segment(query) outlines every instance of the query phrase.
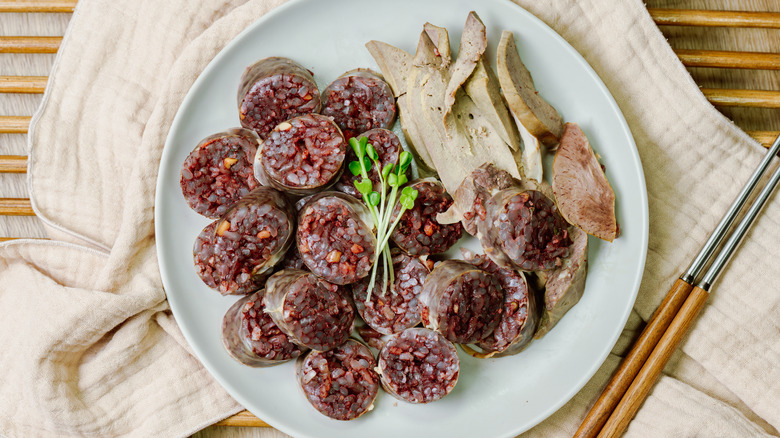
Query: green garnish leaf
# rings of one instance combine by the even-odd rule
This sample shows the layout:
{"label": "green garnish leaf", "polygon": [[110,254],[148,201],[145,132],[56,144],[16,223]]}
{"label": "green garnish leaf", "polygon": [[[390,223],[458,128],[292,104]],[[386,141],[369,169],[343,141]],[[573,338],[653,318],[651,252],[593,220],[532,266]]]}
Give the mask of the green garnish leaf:
{"label": "green garnish leaf", "polygon": [[375,206],[379,205],[381,197],[379,193],[375,191],[373,191],[368,195],[368,199],[370,203],[374,206]]}
{"label": "green garnish leaf", "polygon": [[385,165],[381,172],[383,179],[387,179],[394,166],[392,163],[388,163],[390,164]]}
{"label": "green garnish leaf", "polygon": [[387,181],[388,185],[392,187],[396,187],[398,184],[398,176],[394,173],[390,173],[388,176]]}
{"label": "green garnish leaf", "polygon": [[373,185],[372,181],[369,179],[363,178],[359,181],[355,181],[354,184],[355,186],[361,194],[367,195],[372,191]]}
{"label": "green garnish leaf", "polygon": [[361,173],[361,166],[359,162],[357,161],[351,161],[348,166],[350,172],[355,176],[359,176]]}
{"label": "green garnish leaf", "polygon": [[407,183],[408,181],[408,179],[406,175],[405,174],[401,174],[398,178],[398,185],[401,186]]}
{"label": "green garnish leaf", "polygon": [[417,200],[416,199],[418,195],[418,191],[412,187],[408,186],[401,190],[401,195],[409,198],[413,200]]}
{"label": "green garnish leaf", "polygon": [[359,157],[360,157],[364,154],[361,154],[360,149],[359,143],[354,137],[349,139],[349,143],[353,150],[355,154]]}
{"label": "green garnish leaf", "polygon": [[366,137],[360,137],[359,139],[359,143],[362,150],[365,151],[366,146],[368,141],[368,138]]}
{"label": "green garnish leaf", "polygon": [[371,158],[373,160],[378,160],[379,156],[372,144],[367,144],[366,149],[367,156]]}
{"label": "green garnish leaf", "polygon": [[411,163],[412,159],[412,155],[410,152],[406,151],[402,151],[399,157],[399,162],[402,169],[404,169],[408,168]]}
{"label": "green garnish leaf", "polygon": [[399,201],[402,207],[407,210],[413,208],[416,199],[418,195],[418,191],[410,187],[405,187],[402,191]]}
{"label": "green garnish leaf", "polygon": [[372,165],[370,158],[367,156],[363,156],[363,162],[366,172],[367,172],[371,169]]}

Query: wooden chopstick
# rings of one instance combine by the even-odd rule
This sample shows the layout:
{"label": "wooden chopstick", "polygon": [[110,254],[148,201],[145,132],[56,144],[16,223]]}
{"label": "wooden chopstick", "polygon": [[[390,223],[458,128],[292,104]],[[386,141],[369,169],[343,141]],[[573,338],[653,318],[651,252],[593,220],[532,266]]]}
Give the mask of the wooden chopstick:
{"label": "wooden chopstick", "polygon": [[646,361],[641,367],[620,401],[598,434],[598,438],[607,437],[619,437],[625,429],[641,405],[666,364],[695,320],[709,297],[709,293],[697,285],[691,292],[653,349]]}
{"label": "wooden chopstick", "polygon": [[45,76],[0,76],[0,93],[27,93],[40,94],[44,92],[48,78]]}
{"label": "wooden chopstick", "polygon": [[722,27],[774,28],[780,28],[780,13],[774,12],[719,11],[703,10],[692,10],[657,8],[648,8],[649,13],[657,25],[687,26]]}
{"label": "wooden chopstick", "polygon": [[0,36],[0,53],[56,53],[59,48],[63,37],[55,36]]}
{"label": "wooden chopstick", "polygon": [[73,12],[78,0],[0,0],[0,13],[64,13]]}

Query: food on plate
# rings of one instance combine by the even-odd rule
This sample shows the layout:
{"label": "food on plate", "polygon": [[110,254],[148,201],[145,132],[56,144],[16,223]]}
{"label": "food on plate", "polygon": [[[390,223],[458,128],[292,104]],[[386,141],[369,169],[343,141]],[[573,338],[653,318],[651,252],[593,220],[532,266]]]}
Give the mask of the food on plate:
{"label": "food on plate", "polygon": [[320,94],[311,72],[290,59],[282,57],[269,57],[258,61],[246,69],[241,78],[238,93],[239,118],[243,127],[254,130],[263,140],[275,126],[284,121],[297,116],[319,112],[321,107]]}
{"label": "food on plate", "polygon": [[535,338],[540,338],[556,325],[561,318],[579,301],[583,294],[585,287],[587,268],[588,238],[586,233],[573,226],[571,230],[572,242],[570,255],[564,259],[560,267],[548,272],[541,273],[542,278],[545,282],[543,310]]}
{"label": "food on plate", "polygon": [[233,358],[246,365],[254,367],[262,367],[276,365],[298,357],[307,350],[295,344],[285,335],[265,312],[264,298],[265,290],[261,289],[242,298],[230,307],[223,319],[222,332],[223,345]]}
{"label": "food on plate", "polygon": [[387,82],[390,86],[397,100],[398,116],[406,142],[414,156],[420,173],[427,175],[435,173],[435,166],[431,157],[424,145],[427,130],[419,127],[412,117],[407,100],[403,98],[406,93],[407,74],[413,58],[409,53],[385,43],[373,40],[366,43],[366,47],[379,66]]}
{"label": "food on plate", "polygon": [[377,246],[377,239],[373,232],[374,224],[367,207],[354,197],[338,192],[324,192],[310,198],[299,211],[297,238],[297,246],[302,259],[308,268],[314,273],[330,282],[341,285],[353,283],[367,276],[373,264]]}
{"label": "food on plate", "polygon": [[347,292],[337,285],[328,282],[309,272],[291,269],[285,269],[272,275],[266,282],[265,311],[279,328],[283,332],[296,344],[314,350],[325,351],[333,349],[343,344],[348,338],[352,330],[355,317],[353,306],[347,296]]}
{"label": "food on plate", "polygon": [[443,224],[454,223],[460,221],[463,225],[465,231],[473,236],[481,239],[479,232],[480,223],[486,221],[487,207],[488,203],[494,194],[501,190],[506,189],[516,183],[509,173],[498,168],[491,163],[486,163],[476,169],[464,180],[453,195],[454,202],[448,210],[437,215],[437,220]]}
{"label": "food on plate", "polygon": [[[497,78],[485,56],[487,45],[486,28],[476,13],[471,12],[467,18],[460,44],[457,61],[450,79],[445,96],[445,104],[447,108],[452,108],[456,100],[456,95],[460,89],[464,90],[505,143],[514,151],[520,151],[520,137],[514,122],[503,100]],[[441,47],[441,42],[436,49]]]}
{"label": "food on plate", "polygon": [[357,69],[346,72],[326,87],[322,94],[322,114],[332,118],[348,139],[370,130],[378,128],[390,128],[394,122],[396,115],[395,100],[392,90],[379,73],[369,69]]}
{"label": "food on plate", "polygon": [[562,264],[562,259],[568,256],[571,243],[569,235],[569,224],[561,217],[553,200],[540,191],[521,185],[508,188],[495,194],[488,203],[482,242],[487,254],[501,266],[512,266],[517,269],[525,271],[538,271],[554,269]]}
{"label": "food on plate", "polygon": [[485,255],[475,255],[465,251],[464,259],[470,263],[496,276],[505,294],[503,306],[503,311],[499,324],[491,334],[476,343],[483,353],[474,355],[478,357],[501,357],[516,354],[526,348],[532,340],[539,321],[539,314],[535,295],[530,288],[523,272],[499,267]]}
{"label": "food on plate", "polygon": [[410,328],[390,338],[379,353],[378,366],[382,387],[389,393],[400,400],[412,403],[427,403],[438,400],[450,393],[455,386],[459,376],[460,362],[454,345],[437,332],[423,328]]}
{"label": "food on plate", "polygon": [[[490,67],[486,27],[475,12],[468,14],[456,57],[451,51],[448,30],[425,22],[414,55],[379,41],[365,44],[385,77],[367,68],[347,71],[319,94],[311,72],[285,57],[267,57],[246,69],[239,92],[239,116],[243,126],[205,138],[183,163],[181,185],[188,204],[198,213],[217,218],[196,237],[193,253],[196,271],[206,284],[224,294],[247,294],[232,305],[223,318],[223,345],[238,362],[255,367],[271,366],[297,358],[297,378],[307,399],[320,413],[337,420],[352,420],[371,410],[380,385],[395,398],[412,403],[429,403],[449,394],[459,379],[460,363],[454,343],[479,359],[515,355],[553,328],[583,295],[587,270],[588,233],[611,242],[617,235],[613,192],[587,139],[575,123],[562,124],[561,116],[538,93],[520,57],[512,33],[505,30],[499,43],[497,72]],[[431,260],[427,257],[447,252],[461,239],[464,230],[479,240],[484,255],[461,249],[463,259]],[[541,144],[556,150],[551,187],[543,178]],[[396,114],[396,105],[406,145],[391,130]],[[366,344],[349,338],[355,329]],[[369,347],[380,350],[376,362]]]}
{"label": "food on plate", "polygon": [[[367,137],[367,143],[373,145],[378,155],[378,160],[380,164],[380,169],[389,164],[397,164],[402,147],[399,139],[393,132],[382,128],[377,128],[361,133],[358,138]],[[360,179],[360,175],[356,175],[346,170],[333,188],[358,198],[362,196],[356,187],[354,183]],[[368,172],[369,177],[373,183],[373,190],[379,192],[381,189],[379,169],[372,166]],[[346,163],[350,163],[356,160],[357,156],[351,147],[347,148]]]}
{"label": "food on plate", "polygon": [[391,334],[396,333],[419,324],[421,320],[418,302],[424,281],[430,271],[426,261],[416,257],[412,257],[396,250],[392,257],[394,268],[394,281],[391,287],[383,293],[380,284],[375,284],[373,292],[369,297],[368,290],[368,279],[364,279],[352,285],[353,296],[358,312],[364,321],[373,329],[382,334]]}
{"label": "food on plate", "polygon": [[353,420],[371,410],[379,388],[379,376],[375,370],[376,362],[369,348],[354,339],[349,339],[339,347],[326,352],[312,351],[297,361],[297,379],[308,401],[322,414],[337,420]]}
{"label": "food on plate", "polygon": [[[411,255],[418,256],[436,254],[445,252],[461,238],[463,229],[461,223],[443,224],[439,223],[437,219],[438,214],[447,210],[453,204],[453,199],[439,182],[431,177],[408,184],[418,191],[418,195],[413,207],[403,212],[398,224],[391,234],[393,240],[399,248]],[[397,205],[393,212],[392,221],[397,221],[401,205]]]}
{"label": "food on plate", "polygon": [[440,332],[448,341],[465,344],[477,342],[487,337],[499,324],[503,310],[504,292],[496,276],[463,260],[446,260],[436,265],[425,281],[419,300],[420,309],[423,325],[428,328]]}
{"label": "food on plate", "polygon": [[188,156],[183,163],[180,182],[183,195],[187,203],[194,211],[209,218],[216,219],[226,212],[228,208],[259,185],[254,176],[252,164],[260,140],[254,132],[240,128],[235,128],[209,136],[202,140]]}
{"label": "food on plate", "polygon": [[534,136],[538,138],[543,144],[549,147],[553,147],[558,143],[563,131],[563,125],[562,118],[554,108],[538,94],[530,73],[521,60],[515,43],[513,33],[505,30],[502,34],[497,53],[497,72],[503,93],[510,110],[521,124]]}
{"label": "food on plate", "polygon": [[247,294],[262,287],[262,282],[276,263],[282,259],[293,241],[294,217],[293,206],[281,192],[268,187],[258,187],[231,207],[221,218],[206,227],[196,239],[193,252],[196,271],[202,280],[210,287],[216,289],[223,295],[234,294]]}
{"label": "food on plate", "polygon": [[347,143],[341,131],[331,118],[316,114],[308,114],[283,121],[270,131],[258,149],[254,163],[255,177],[263,184],[297,195],[306,195],[318,192],[334,184],[342,174],[347,147]]}
{"label": "food on plate", "polygon": [[585,135],[576,123],[567,123],[554,159],[553,168],[552,185],[560,212],[567,221],[591,235],[610,242],[617,237],[618,229],[615,213],[615,196],[600,164]]}
{"label": "food on plate", "polygon": [[428,128],[425,132],[424,144],[433,161],[439,177],[448,192],[454,192],[460,184],[474,169],[487,162],[491,162],[516,177],[520,177],[520,172],[512,152],[490,123],[489,119],[466,93],[458,93],[451,109],[445,105],[444,98],[452,73],[451,69],[458,65],[458,59],[449,68],[444,66],[438,54],[439,50],[424,30],[420,35],[418,46],[407,77],[406,95],[398,99],[406,98],[411,115],[417,123]]}

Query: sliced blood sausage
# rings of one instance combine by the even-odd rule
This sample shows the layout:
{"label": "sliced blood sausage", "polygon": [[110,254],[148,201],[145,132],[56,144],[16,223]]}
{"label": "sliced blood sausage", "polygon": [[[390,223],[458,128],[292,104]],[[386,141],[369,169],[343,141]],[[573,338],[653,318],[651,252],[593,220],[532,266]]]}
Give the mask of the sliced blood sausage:
{"label": "sliced blood sausage", "polygon": [[340,290],[339,286],[330,283],[308,272],[286,268],[269,277],[266,283],[265,310],[280,329],[299,345],[316,350],[325,351],[335,348],[345,342],[350,335],[355,317],[354,308],[345,291]]}
{"label": "sliced blood sausage", "polygon": [[459,359],[454,345],[437,332],[423,328],[410,328],[391,338],[380,351],[378,362],[382,386],[388,393],[401,400],[411,403],[426,403],[438,400],[450,393],[457,383],[459,372]]}
{"label": "sliced blood sausage", "polygon": [[[406,210],[403,214],[399,223],[390,236],[397,246],[411,255],[429,255],[445,252],[461,238],[463,233],[463,228],[460,223],[446,224],[439,223],[437,219],[438,214],[447,210],[453,203],[453,199],[445,190],[441,183],[432,178],[426,178],[409,184],[418,191],[418,196],[412,209]],[[395,221],[400,209],[400,204],[396,204],[391,221]]]}
{"label": "sliced blood sausage", "polygon": [[513,268],[525,271],[539,271],[553,269],[561,265],[563,259],[569,255],[571,240],[569,236],[569,226],[560,214],[554,202],[539,190],[526,190],[522,187],[514,186],[496,193],[490,200],[487,213],[486,230],[481,241],[487,254],[500,265],[507,267],[503,262],[509,262]]}
{"label": "sliced blood sausage", "polygon": [[466,252],[463,257],[470,263],[496,276],[505,294],[501,319],[498,325],[492,333],[475,344],[491,356],[505,356],[518,353],[524,349],[533,338],[539,319],[535,295],[529,287],[527,280],[522,272],[499,267],[485,255],[475,255]]}
{"label": "sliced blood sausage", "polygon": [[374,286],[372,294],[368,298],[368,278],[352,285],[353,297],[359,314],[368,325],[378,332],[384,334],[393,334],[414,326],[420,323],[421,319],[418,304],[418,300],[425,279],[429,273],[429,269],[423,261],[418,258],[411,257],[399,251],[392,256],[395,280],[391,288],[382,293],[381,276]]}
{"label": "sliced blood sausage", "polygon": [[246,129],[236,128],[212,135],[202,140],[188,156],[182,166],[180,183],[183,194],[188,205],[198,213],[213,219],[219,218],[234,203],[260,185],[253,174],[253,163],[260,140],[255,133]]}
{"label": "sliced blood sausage", "polygon": [[[368,143],[373,146],[379,156],[380,168],[384,168],[386,164],[396,164],[402,147],[398,138],[393,132],[386,129],[376,128],[365,132],[357,137],[367,137]],[[335,185],[335,189],[359,198],[362,196],[355,187],[354,182],[362,178],[354,175],[349,171],[345,169],[340,179]],[[379,177],[379,172],[374,165],[367,174],[373,183],[374,190],[378,192],[382,190]],[[358,160],[351,147],[348,147],[345,162],[347,167],[350,162]]]}
{"label": "sliced blood sausage", "polygon": [[299,214],[297,237],[298,250],[306,266],[314,273],[330,282],[342,285],[353,283],[368,275],[374,260],[377,244],[373,229],[373,221],[366,207],[354,197],[338,192],[324,192],[310,198],[302,208]]}
{"label": "sliced blood sausage", "polygon": [[504,292],[496,276],[462,260],[447,260],[438,264],[426,279],[419,300],[422,322],[425,327],[439,331],[448,340],[455,343],[473,343],[488,337],[499,324],[503,312]]}
{"label": "sliced blood sausage", "polygon": [[516,182],[510,174],[491,163],[486,163],[476,169],[466,178],[462,182],[453,195],[454,202],[450,209],[437,215],[437,220],[444,225],[461,221],[465,231],[473,236],[480,238],[478,231],[480,223],[486,221],[487,205],[494,194],[501,190],[511,187]]}
{"label": "sliced blood sausage", "polygon": [[312,73],[288,58],[271,57],[260,60],[248,67],[241,78],[238,94],[238,106],[241,125],[256,132],[263,140],[276,125],[290,118],[306,114],[319,112],[321,105],[319,91],[314,81]]}
{"label": "sliced blood sausage", "polygon": [[298,360],[296,368],[298,381],[308,401],[322,414],[337,420],[352,420],[359,417],[371,409],[379,388],[379,376],[375,370],[376,362],[368,347],[352,338],[339,347],[326,352],[313,351]]}
{"label": "sliced blood sausage", "polygon": [[377,128],[389,128],[394,122],[396,115],[395,99],[392,90],[380,74],[369,69],[357,69],[345,73],[329,85],[322,93],[322,114],[333,118],[348,139],[369,130]]}
{"label": "sliced blood sausage", "polygon": [[263,184],[297,195],[307,195],[323,190],[336,182],[343,170],[347,147],[346,141],[340,130],[330,118],[317,114],[309,114],[290,119],[279,124],[270,132],[258,149],[254,164],[255,177]]}
{"label": "sliced blood sausage", "polygon": [[230,308],[223,318],[223,345],[232,357],[243,364],[255,367],[262,367],[276,365],[298,357],[306,350],[292,343],[265,312],[264,298],[265,290],[262,289],[254,293],[243,297]]}
{"label": "sliced blood sausage", "polygon": [[193,252],[196,271],[204,282],[224,295],[231,294],[246,294],[254,291],[262,286],[262,282],[276,263],[283,257],[293,241],[294,214],[292,205],[282,193],[267,187],[258,187],[228,210],[222,217],[205,228],[196,239]]}

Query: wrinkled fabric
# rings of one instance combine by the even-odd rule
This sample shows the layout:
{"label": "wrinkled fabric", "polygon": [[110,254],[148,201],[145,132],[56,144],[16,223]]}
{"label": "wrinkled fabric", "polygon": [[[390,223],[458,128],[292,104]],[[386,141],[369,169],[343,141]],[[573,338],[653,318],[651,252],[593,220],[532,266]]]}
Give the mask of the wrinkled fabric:
{"label": "wrinkled fabric", "polygon": [[[211,59],[244,28],[283,1],[81,0],[74,15],[41,105],[31,125],[29,189],[36,214],[46,223],[53,241],[16,241],[0,245],[0,370],[0,433],[10,436],[185,436],[241,410],[192,355],[170,312],[160,280],[154,244],[154,193],[160,156],[170,124],[186,92]],[[610,89],[627,120],[636,141],[646,177],[650,211],[650,237],[646,267],[634,313],[614,351],[590,382],[557,413],[524,435],[529,436],[571,436],[602,389],[628,345],[705,239],[764,153],[763,149],[711,107],[675,56],[639,0],[554,0],[547,2],[515,0],[560,33],[586,58]],[[771,262],[780,242],[779,207],[771,201],[719,282],[690,333],[628,429],[625,436],[762,436],[776,434],[780,421],[780,339],[780,265]]]}

